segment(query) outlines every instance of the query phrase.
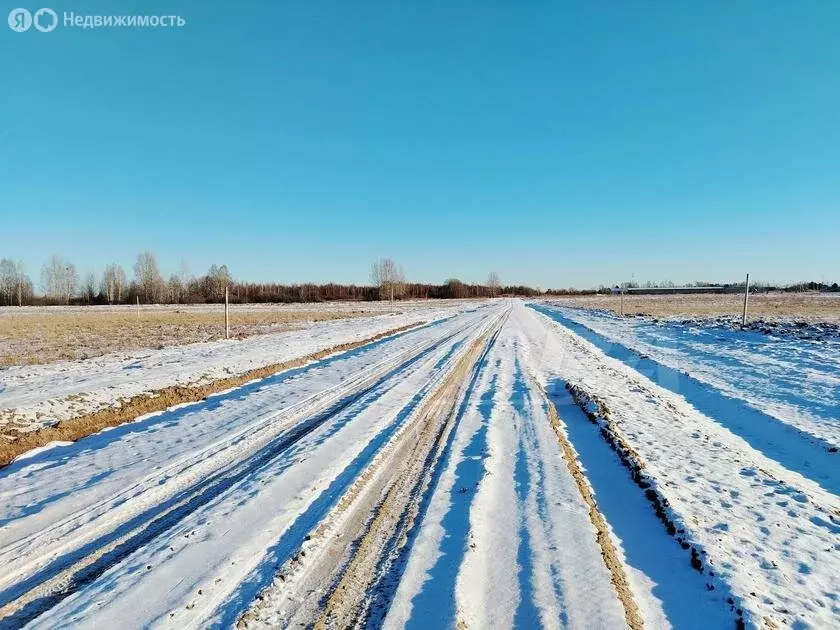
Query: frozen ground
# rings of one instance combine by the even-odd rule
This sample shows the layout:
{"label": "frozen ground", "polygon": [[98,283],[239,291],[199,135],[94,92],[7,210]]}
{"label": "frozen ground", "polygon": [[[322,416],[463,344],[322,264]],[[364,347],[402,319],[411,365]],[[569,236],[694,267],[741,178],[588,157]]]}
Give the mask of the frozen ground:
{"label": "frozen ground", "polygon": [[586,506],[565,463],[541,393],[533,387],[528,369],[530,346],[521,329],[523,312],[516,308],[482,365],[436,482],[384,626],[389,627],[454,627],[461,623],[473,628],[502,627],[619,627],[624,625],[624,610],[611,583]]}
{"label": "frozen ground", "polygon": [[401,312],[309,323],[294,330],[236,339],[110,354],[86,360],[58,362],[32,366],[13,366],[0,370],[0,433],[11,428],[20,431],[27,431],[119,404],[119,400],[176,385],[194,385],[244,373],[259,367],[286,361],[338,345],[362,340],[389,330],[453,315],[463,309],[476,307],[473,301],[447,304],[411,304]]}
{"label": "frozen ground", "polygon": [[[725,294],[670,294],[650,295],[627,293],[622,300],[619,295],[588,295],[551,298],[554,303],[573,308],[598,309],[620,314],[623,300],[623,313],[632,315],[641,314],[658,318],[680,319],[693,318],[737,318],[739,323],[743,306],[743,292]],[[751,293],[749,300],[749,315],[751,320],[762,320],[769,323],[793,321],[822,324],[828,323],[836,328],[840,323],[840,292],[815,293],[773,292],[769,293]]]}
{"label": "frozen ground", "polygon": [[698,553],[698,561],[711,588],[732,598],[735,607],[742,610],[749,625],[782,624],[797,627],[823,628],[836,626],[840,616],[838,593],[840,569],[840,501],[836,490],[837,464],[811,471],[806,460],[779,462],[778,452],[772,449],[767,453],[739,434],[729,422],[701,412],[680,395],[651,381],[622,361],[610,357],[560,323],[555,313],[543,308],[554,334],[537,333],[542,369],[550,391],[562,391],[567,383],[580,387],[586,407],[625,450],[625,459],[638,468],[637,476],[662,506],[663,518],[672,524],[682,542]]}
{"label": "frozen ground", "polygon": [[[563,308],[555,308],[554,316],[613,356],[651,375],[657,382],[682,394],[702,410],[708,409],[718,419],[740,424],[739,431],[754,434],[757,439],[778,436],[778,440],[789,445],[816,443],[823,449],[840,447],[840,338],[830,335],[806,340],[783,332],[765,333],[750,330],[742,331],[704,320],[684,322],[652,320],[648,318],[621,318],[605,312]],[[803,460],[825,457],[824,452],[811,455],[800,453],[793,455]],[[809,441],[800,432],[815,439]],[[837,467],[836,457],[830,460]]]}
{"label": "frozen ground", "polygon": [[738,619],[748,627],[828,628],[840,623],[840,509],[834,472],[774,451],[775,437],[760,443],[718,408],[697,406],[690,391],[674,391],[654,371],[608,356],[558,311],[534,309],[519,301],[496,300],[341,354],[21,459],[0,471],[0,628],[29,627],[365,627],[734,628]]}
{"label": "frozen ground", "polygon": [[[220,304],[178,305],[108,306],[0,307],[0,366],[27,365],[92,358],[115,352],[130,352],[145,348],[161,349],[168,346],[214,341],[224,338],[224,306]],[[232,339],[309,327],[312,323],[338,319],[410,312],[429,308],[429,301],[359,302],[354,301],[296,304],[232,304],[229,313],[229,331]],[[433,308],[446,308],[459,302],[435,300]]]}

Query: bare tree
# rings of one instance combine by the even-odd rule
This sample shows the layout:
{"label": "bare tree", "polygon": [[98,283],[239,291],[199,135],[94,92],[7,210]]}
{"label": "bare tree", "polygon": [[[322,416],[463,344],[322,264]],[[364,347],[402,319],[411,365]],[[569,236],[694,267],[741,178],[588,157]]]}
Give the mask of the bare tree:
{"label": "bare tree", "polygon": [[65,266],[64,273],[64,290],[63,299],[64,303],[69,304],[72,297],[77,294],[79,285],[79,276],[74,264],[69,263]]}
{"label": "bare tree", "polygon": [[25,272],[24,262],[20,261],[16,263],[10,259],[3,258],[0,262],[0,305],[11,305],[16,304],[21,307],[24,301],[30,302],[34,292],[32,284]]}
{"label": "bare tree", "polygon": [[78,285],[78,275],[74,265],[65,261],[59,255],[53,255],[50,260],[43,266],[41,274],[43,289],[46,297],[57,302],[67,304],[76,292]]}
{"label": "bare tree", "polygon": [[172,273],[167,283],[167,298],[170,303],[178,304],[184,300],[186,291],[185,286],[181,279],[180,274]]}
{"label": "bare tree", "polygon": [[225,288],[233,283],[232,277],[226,265],[218,266],[214,264],[208,269],[207,275],[202,279],[202,291],[207,302],[220,302],[224,300]]}
{"label": "bare tree", "polygon": [[47,298],[58,300],[61,294],[61,290],[63,274],[64,264],[63,260],[57,255],[53,255],[49,261],[43,265],[41,273],[42,290]]}
{"label": "bare tree", "polygon": [[160,302],[163,296],[165,287],[163,279],[160,273],[155,255],[149,250],[139,253],[134,267],[136,284],[144,302],[147,303],[156,303]]}
{"label": "bare tree", "polygon": [[0,260],[0,305],[15,305],[22,306],[24,302],[30,302],[34,294],[34,288],[31,281],[25,273],[25,267],[22,261],[15,262],[10,259],[4,258]]}
{"label": "bare tree", "polygon": [[405,277],[402,267],[396,264],[392,258],[383,258],[373,264],[371,272],[371,280],[374,285],[379,287],[380,293],[380,299],[388,299],[393,302],[395,298],[401,297],[404,290],[405,282]]}
{"label": "bare tree", "polygon": [[124,291],[127,285],[127,281],[125,273],[120,265],[113,263],[107,266],[103,274],[101,286],[101,293],[107,300],[109,304],[118,303],[122,301]]}
{"label": "bare tree", "polygon": [[93,303],[96,297],[97,281],[97,277],[95,272],[91,271],[86,275],[83,290],[85,299],[87,303]]}
{"label": "bare tree", "polygon": [[0,262],[0,304],[7,305],[12,304],[14,297],[18,280],[18,272],[16,264],[11,259],[3,258]]}
{"label": "bare tree", "polygon": [[23,261],[18,261],[16,268],[17,273],[16,284],[16,289],[18,306],[22,306],[24,297],[30,301],[34,293],[34,289],[31,281],[26,274]]}
{"label": "bare tree", "polygon": [[500,280],[499,275],[496,271],[491,271],[488,276],[487,285],[489,287],[491,296],[495,297],[498,294],[500,286]]}

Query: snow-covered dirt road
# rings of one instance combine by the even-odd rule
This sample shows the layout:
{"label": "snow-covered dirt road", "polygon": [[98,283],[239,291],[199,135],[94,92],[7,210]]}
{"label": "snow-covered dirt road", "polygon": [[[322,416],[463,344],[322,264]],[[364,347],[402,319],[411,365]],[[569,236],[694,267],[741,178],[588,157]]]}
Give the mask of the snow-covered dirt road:
{"label": "snow-covered dirt road", "polygon": [[[545,398],[528,371],[532,349],[521,329],[523,313],[520,306],[511,316],[481,366],[434,487],[385,622],[386,627],[517,627],[589,627],[612,628],[625,626],[625,607],[614,587],[588,507],[563,456],[561,445],[551,423]],[[625,604],[633,606],[631,595]]]}
{"label": "snow-covered dirt road", "polygon": [[518,301],[497,300],[292,370],[24,458],[0,471],[0,627],[205,627],[632,628],[834,627],[840,620],[840,499],[823,478],[748,439],[730,422],[622,361],[609,356],[556,317]]}

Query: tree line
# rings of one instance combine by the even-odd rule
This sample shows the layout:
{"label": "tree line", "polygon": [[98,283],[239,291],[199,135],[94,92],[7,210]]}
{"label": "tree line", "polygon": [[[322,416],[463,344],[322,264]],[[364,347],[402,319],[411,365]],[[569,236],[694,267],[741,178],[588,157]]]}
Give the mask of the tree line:
{"label": "tree line", "polygon": [[[596,294],[609,294],[617,289],[631,290],[636,294],[653,293],[670,291],[687,293],[696,292],[719,293],[744,293],[745,282],[725,283],[712,283],[704,281],[699,281],[678,285],[671,281],[664,281],[648,281],[640,283],[629,281],[610,287],[601,285],[597,290],[577,290],[573,289],[551,290],[546,293],[557,295]],[[812,282],[783,284],[760,282],[753,282],[750,286],[750,293],[783,292],[787,293],[802,292],[810,292],[833,293],[840,292],[840,285],[836,282],[830,284],[823,282]]]}
{"label": "tree line", "polygon": [[498,274],[491,271],[486,284],[471,284],[452,278],[441,284],[407,282],[402,266],[389,258],[380,259],[373,264],[370,285],[328,283],[324,284],[300,284],[262,283],[234,280],[227,265],[211,265],[204,275],[197,277],[191,274],[185,263],[166,279],[161,272],[156,257],[150,250],[138,253],[131,278],[122,266],[116,263],[108,264],[100,274],[89,272],[82,278],[74,264],[58,255],[54,255],[43,265],[40,275],[40,293],[26,273],[23,263],[0,258],[0,305],[135,304],[195,304],[224,302],[226,288],[231,303],[274,303],[461,298],[483,298],[501,295],[535,296],[538,291],[526,286],[501,286]]}
{"label": "tree line", "polygon": [[227,266],[212,265],[204,276],[194,278],[183,264],[178,272],[165,279],[161,273],[155,255],[148,250],[138,254],[133,270],[133,279],[129,278],[122,266],[116,263],[108,264],[101,273],[90,272],[81,278],[74,264],[57,255],[53,255],[41,268],[39,293],[22,263],[6,258],[0,259],[0,305],[111,304],[140,303],[198,303],[223,301],[225,288],[233,285],[233,280]]}
{"label": "tree line", "polygon": [[[497,272],[490,272],[485,284],[470,284],[453,277],[440,284],[411,282],[407,280],[403,268],[391,258],[382,258],[372,264],[369,285],[327,283],[323,284],[299,284],[259,283],[235,280],[226,265],[212,265],[203,276],[195,277],[184,263],[166,279],[160,271],[156,256],[150,251],[144,251],[137,255],[130,279],[123,267],[116,263],[108,264],[100,274],[91,271],[81,278],[74,264],[55,254],[41,268],[39,293],[22,263],[6,258],[0,259],[0,305],[105,304],[191,304],[224,302],[226,288],[231,303],[275,303],[428,299],[490,298],[504,295],[526,297],[542,295],[579,295],[611,292],[611,287],[602,286],[596,289],[550,289],[545,291],[522,285],[503,286]],[[840,291],[838,284],[807,282],[789,285],[754,284],[752,291]],[[647,282],[642,286],[630,282],[622,283],[627,288],[652,289],[674,287],[673,282]],[[723,292],[744,290],[742,283],[720,285]],[[689,286],[708,287],[708,282],[696,282]]]}

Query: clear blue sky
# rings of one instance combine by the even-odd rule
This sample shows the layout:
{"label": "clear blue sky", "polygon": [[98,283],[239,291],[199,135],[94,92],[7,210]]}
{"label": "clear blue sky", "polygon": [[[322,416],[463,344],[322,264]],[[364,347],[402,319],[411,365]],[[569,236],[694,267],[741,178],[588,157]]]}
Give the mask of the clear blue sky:
{"label": "clear blue sky", "polygon": [[74,262],[82,274],[116,260],[130,270],[138,250],[152,249],[167,274],[186,260],[194,273],[203,273],[211,263],[227,263],[237,279],[367,282],[371,261],[387,254],[403,264],[410,279],[483,281],[494,268],[504,281],[542,286],[588,286],[628,279],[733,281],[749,270],[759,280],[840,279],[840,1],[824,0],[541,2],[429,0],[422,2],[329,2],[51,1],[58,14],[181,14],[188,22],[182,29],[123,28],[14,32],[4,23],[9,11],[29,0],[4,1],[0,34],[0,255],[24,260],[37,285],[42,263],[54,252]]}

